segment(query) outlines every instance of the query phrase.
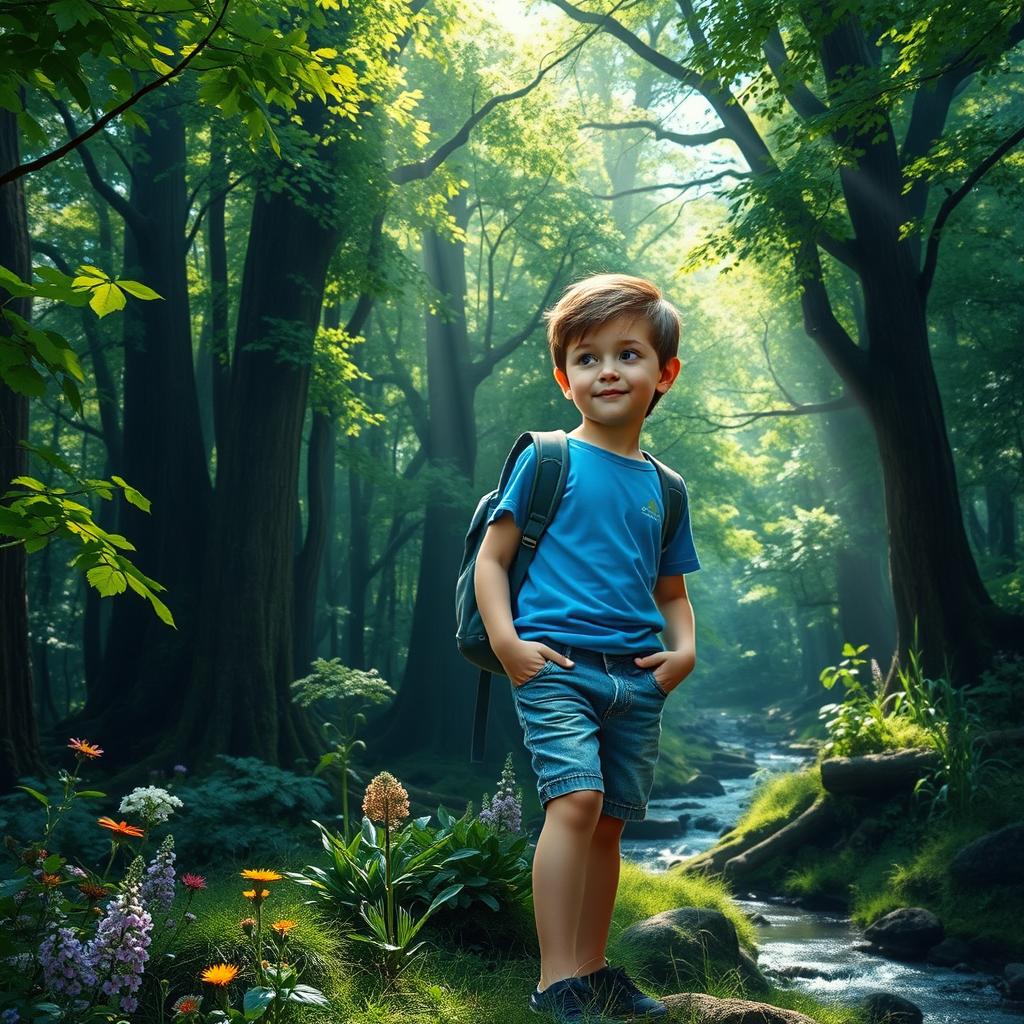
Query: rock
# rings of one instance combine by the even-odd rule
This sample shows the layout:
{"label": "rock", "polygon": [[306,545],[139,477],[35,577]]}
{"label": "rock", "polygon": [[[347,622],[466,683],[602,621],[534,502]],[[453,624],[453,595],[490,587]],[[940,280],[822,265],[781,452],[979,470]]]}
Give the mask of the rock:
{"label": "rock", "polygon": [[708,796],[725,794],[724,788],[717,779],[705,774],[699,774],[681,786],[681,791],[690,795],[701,795]]}
{"label": "rock", "polygon": [[923,1018],[922,1011],[912,1002],[896,995],[884,992],[873,992],[868,994],[861,1000],[860,1004],[866,1012],[866,1024],[922,1024]]}
{"label": "rock", "polygon": [[1019,854],[1024,841],[1024,823],[1016,823],[976,839],[959,850],[950,863],[950,874],[954,882],[963,888],[1024,883],[1024,859]]}
{"label": "rock", "polygon": [[682,907],[663,912],[629,927],[620,936],[617,944],[625,959],[656,983],[666,987],[707,988],[710,980],[730,972],[738,972],[745,991],[768,991],[769,984],[750,956],[740,949],[735,929],[729,918],[719,911],[711,908]]}
{"label": "rock", "polygon": [[1003,977],[1007,997],[1016,1000],[1024,1000],[1024,963],[1012,962],[1005,965]]}
{"label": "rock", "polygon": [[693,828],[709,831],[713,831],[722,828],[721,824],[715,816],[706,814],[698,817],[692,823]]}
{"label": "rock", "polygon": [[864,938],[887,954],[906,959],[921,959],[925,952],[944,938],[944,929],[940,920],[931,912],[923,908],[912,907],[896,909],[877,920],[864,931]]}
{"label": "rock", "polygon": [[663,1000],[669,1007],[669,1019],[680,1021],[696,1021],[702,1024],[815,1024],[813,1019],[795,1011],[757,1002],[740,999],[720,999],[701,993],[684,993],[664,996]]}
{"label": "rock", "polygon": [[972,947],[967,941],[954,937],[947,937],[928,950],[925,958],[927,962],[935,965],[947,967],[953,967],[972,958]]}
{"label": "rock", "polygon": [[768,927],[772,925],[770,921],[762,912],[750,912],[745,915],[751,922],[757,926],[762,927]]}
{"label": "rock", "polygon": [[805,965],[794,964],[782,967],[774,973],[781,977],[794,978],[828,978],[829,974],[821,969]]}
{"label": "rock", "polygon": [[627,820],[622,834],[624,838],[642,839],[676,838],[683,835],[684,829],[677,815],[670,813],[649,812],[645,820]]}

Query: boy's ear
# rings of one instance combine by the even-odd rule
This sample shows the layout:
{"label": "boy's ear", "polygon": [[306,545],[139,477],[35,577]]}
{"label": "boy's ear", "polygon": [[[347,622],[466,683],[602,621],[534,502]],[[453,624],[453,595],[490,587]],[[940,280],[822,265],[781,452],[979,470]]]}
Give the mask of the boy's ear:
{"label": "boy's ear", "polygon": [[680,372],[681,368],[681,361],[676,357],[671,357],[661,370],[661,374],[658,382],[655,389],[663,394],[669,390]]}
{"label": "boy's ear", "polygon": [[554,366],[553,371],[554,378],[562,390],[564,396],[567,398],[571,397],[568,392],[570,391],[570,387],[567,376],[564,371]]}

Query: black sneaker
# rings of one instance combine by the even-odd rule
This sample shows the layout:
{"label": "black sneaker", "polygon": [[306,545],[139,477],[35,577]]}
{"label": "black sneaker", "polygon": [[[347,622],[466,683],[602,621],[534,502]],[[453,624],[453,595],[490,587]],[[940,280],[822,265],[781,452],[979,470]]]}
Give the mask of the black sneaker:
{"label": "black sneaker", "polygon": [[601,1024],[601,1018],[596,1014],[591,1006],[594,994],[587,982],[578,977],[569,977],[552,983],[542,992],[534,990],[529,999],[530,1009],[537,1013],[548,1013],[557,1024]]}
{"label": "black sneaker", "polygon": [[623,968],[606,965],[597,971],[584,977],[593,994],[595,1008],[603,1014],[610,1017],[664,1017],[669,1011],[665,1003],[648,996],[639,989]]}

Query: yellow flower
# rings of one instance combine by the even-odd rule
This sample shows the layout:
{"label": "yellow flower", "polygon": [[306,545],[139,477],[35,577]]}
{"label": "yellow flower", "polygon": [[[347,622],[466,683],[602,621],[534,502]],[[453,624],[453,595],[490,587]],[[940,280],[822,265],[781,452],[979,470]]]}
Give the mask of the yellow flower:
{"label": "yellow flower", "polygon": [[283,937],[287,935],[297,924],[296,920],[286,919],[282,919],[272,924],[271,928],[281,936]]}
{"label": "yellow flower", "polygon": [[201,976],[201,980],[213,985],[223,987],[228,985],[237,975],[239,970],[237,966],[225,963],[222,963],[208,967],[204,970]]}
{"label": "yellow flower", "polygon": [[248,880],[260,882],[272,882],[281,880],[283,876],[276,871],[264,869],[246,869],[241,872],[242,877]]}
{"label": "yellow flower", "polygon": [[370,820],[385,823],[390,830],[396,829],[402,820],[409,815],[409,806],[408,793],[394,776],[385,771],[377,775],[367,786],[363,803],[363,812]]}
{"label": "yellow flower", "polygon": [[255,902],[258,903],[270,896],[269,890],[263,889],[258,893],[256,889],[243,891],[242,895],[246,898]]}

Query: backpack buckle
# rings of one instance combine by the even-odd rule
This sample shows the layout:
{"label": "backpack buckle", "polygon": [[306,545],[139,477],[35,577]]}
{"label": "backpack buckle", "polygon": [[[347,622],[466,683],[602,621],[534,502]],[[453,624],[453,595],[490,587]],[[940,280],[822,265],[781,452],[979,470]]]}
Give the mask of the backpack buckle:
{"label": "backpack buckle", "polygon": [[521,544],[530,549],[536,548],[538,542],[536,538],[530,536],[524,533],[521,539]]}

